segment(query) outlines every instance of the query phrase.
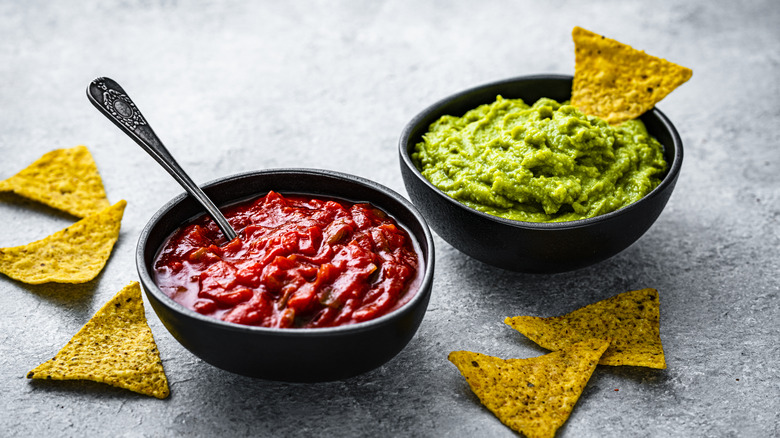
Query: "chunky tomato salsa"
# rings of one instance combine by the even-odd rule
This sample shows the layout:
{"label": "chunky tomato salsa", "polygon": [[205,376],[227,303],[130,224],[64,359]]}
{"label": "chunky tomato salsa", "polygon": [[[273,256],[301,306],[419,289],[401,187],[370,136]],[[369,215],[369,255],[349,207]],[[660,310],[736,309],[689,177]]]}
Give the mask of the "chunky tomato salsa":
{"label": "chunky tomato salsa", "polygon": [[239,236],[228,243],[214,222],[205,215],[176,231],[164,245],[154,264],[156,283],[166,294],[179,303],[200,313],[230,322],[248,325],[285,328],[305,328],[339,326],[364,321],[383,315],[407,302],[416,290],[421,261],[413,240],[403,228],[382,211],[368,204],[355,204],[335,199],[318,199],[305,196],[284,196],[270,191],[266,196],[231,206],[224,210],[225,215]]}

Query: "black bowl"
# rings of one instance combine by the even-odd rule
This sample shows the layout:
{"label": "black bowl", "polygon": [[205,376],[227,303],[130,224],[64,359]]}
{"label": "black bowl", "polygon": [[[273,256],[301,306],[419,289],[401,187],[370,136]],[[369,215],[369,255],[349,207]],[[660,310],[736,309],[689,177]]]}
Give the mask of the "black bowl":
{"label": "black bowl", "polygon": [[416,144],[421,142],[431,123],[445,115],[461,116],[479,105],[494,102],[497,95],[507,98],[521,98],[530,105],[543,96],[560,101],[571,99],[572,76],[552,75],[536,75],[515,78],[479,86],[450,96],[428,107],[410,121],[403,130],[399,143],[400,165],[406,189],[413,202],[423,213],[431,226],[443,239],[462,252],[478,260],[497,267],[520,272],[551,273],[568,271],[591,265],[608,258],[627,248],[647,231],[663,210],[676,184],[683,158],[683,145],[678,133],[667,117],[657,109],[652,109],[640,117],[650,133],[664,146],[664,155],[669,168],[661,183],[651,192],[637,202],[616,211],[593,218],[559,223],[537,223],[508,220],[474,210],[446,195],[427,180],[416,167],[411,158]]}
{"label": "black bowl", "polygon": [[202,315],[175,302],[159,289],[150,275],[155,257],[167,238],[181,225],[202,212],[202,207],[192,198],[183,194],[170,201],[153,216],[140,235],[136,253],[136,261],[141,283],[154,310],[167,329],[188,350],[210,364],[238,374],[275,380],[306,382],[343,379],[368,371],[385,363],[401,351],[415,334],[427,308],[432,286],[434,267],[434,248],[430,231],[423,218],[411,203],[395,192],[376,183],[357,177],[330,171],[303,169],[275,169],[240,174],[216,180],[204,186],[204,190],[217,205],[222,206],[264,194],[271,190],[283,193],[305,194],[371,203],[388,213],[407,229],[419,244],[423,266],[419,288],[409,302],[393,312],[369,321],[331,328],[283,329],[248,326],[226,322]]}

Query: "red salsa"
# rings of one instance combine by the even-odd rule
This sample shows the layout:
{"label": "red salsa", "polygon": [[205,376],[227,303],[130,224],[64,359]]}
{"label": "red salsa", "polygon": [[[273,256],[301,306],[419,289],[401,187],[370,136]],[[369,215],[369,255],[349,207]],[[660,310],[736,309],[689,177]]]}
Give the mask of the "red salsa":
{"label": "red salsa", "polygon": [[163,246],[154,264],[156,284],[173,300],[202,314],[238,324],[285,328],[289,327],[304,328],[338,326],[364,321],[381,316],[401,306],[412,296],[417,285],[421,262],[411,236],[384,212],[368,204],[329,199],[316,199],[306,196],[284,196],[270,191],[266,196],[234,205],[222,211],[239,236],[228,243],[214,222],[204,215],[176,231]]}

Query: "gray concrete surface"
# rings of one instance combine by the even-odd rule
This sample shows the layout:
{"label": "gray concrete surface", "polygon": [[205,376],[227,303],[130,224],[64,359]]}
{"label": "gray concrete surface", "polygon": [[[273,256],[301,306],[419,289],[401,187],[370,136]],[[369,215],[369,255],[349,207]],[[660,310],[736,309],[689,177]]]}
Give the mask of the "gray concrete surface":
{"label": "gray concrete surface", "polygon": [[[476,398],[446,356],[452,350],[465,349],[503,357],[533,357],[545,352],[502,323],[508,314],[557,315],[627,290],[654,286],[661,294],[661,333],[669,369],[598,368],[559,437],[675,436],[767,437],[780,435],[780,287],[780,109],[780,3],[769,1],[546,1],[213,2],[193,1],[4,1],[0,1],[0,178],[8,177],[51,149],[87,144],[95,157],[111,201],[128,200],[120,238],[102,275],[86,285],[27,286],[0,276],[0,436],[514,436]],[[125,87],[183,166],[201,183],[231,173],[270,167],[321,167],[365,176],[403,193],[395,146],[404,123],[430,103],[466,87],[526,73],[573,73],[571,30],[577,24],[694,69],[693,78],[658,105],[680,130],[687,150],[676,192],[656,224],[632,247],[600,265],[559,275],[527,275],[503,271],[471,260],[437,237],[437,266],[432,301],[418,334],[401,354],[382,368],[351,379],[323,384],[288,384],[240,377],[209,366],[191,355],[169,335],[147,304],[147,317],[158,343],[173,394],[163,401],[91,382],[30,382],[25,372],[54,355],[106,300],[136,276],[132,254],[140,231],[153,212],[181,190],[167,174],[88,103],[84,89],[95,76],[111,76]],[[13,246],[39,239],[73,222],[73,218],[6,194],[0,198],[0,246]]]}

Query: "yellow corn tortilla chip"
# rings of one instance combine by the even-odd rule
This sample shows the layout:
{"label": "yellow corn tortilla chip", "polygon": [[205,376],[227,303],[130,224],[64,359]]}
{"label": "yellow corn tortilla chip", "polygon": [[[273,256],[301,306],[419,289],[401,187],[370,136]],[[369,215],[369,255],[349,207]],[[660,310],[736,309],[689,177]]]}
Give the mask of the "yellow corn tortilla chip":
{"label": "yellow corn tortilla chip", "polygon": [[103,383],[163,399],[170,394],[168,383],[151,330],[145,317],[139,282],[132,282],[120,291],[98,311],[60,351],[54,358],[38,366],[27,374],[27,378],[36,379],[65,380],[89,380]]}
{"label": "yellow corn tortilla chip", "polygon": [[543,356],[526,359],[503,359],[466,351],[451,352],[448,359],[457,367],[481,402],[507,426],[529,437],[552,437],[568,418],[595,368],[600,357],[610,343],[608,339],[591,339]]}
{"label": "yellow corn tortilla chip", "polygon": [[88,149],[84,145],[68,149],[60,149],[49,152],[15,175],[0,182],[0,192],[13,192],[19,195],[42,203],[81,218],[97,213],[110,205],[106,195],[102,181],[95,163]]}
{"label": "yellow corn tortilla chip", "polygon": [[636,118],[653,107],[668,94],[692,76],[693,70],[647,54],[615,40],[604,37],[576,26],[572,33],[575,46],[575,72],[572,90],[571,104],[586,114],[599,117],[611,124],[618,124],[624,121]]}
{"label": "yellow corn tortilla chip", "polygon": [[68,227],[40,240],[21,246],[0,249],[0,272],[16,280],[31,284],[40,284],[49,282],[66,283],[83,283],[94,279],[105,265],[118,238],[126,201],[122,200],[100,212],[83,219]]}
{"label": "yellow corn tortilla chip", "polygon": [[601,358],[599,364],[617,366],[624,365],[641,366],[665,370],[666,366],[660,335],[660,326],[659,295],[655,289],[644,289],[623,293],[574,311],[563,316],[546,318],[526,316],[508,317],[504,322],[517,330],[542,347],[552,350],[558,350],[586,339],[595,338],[612,338],[612,343]]}

